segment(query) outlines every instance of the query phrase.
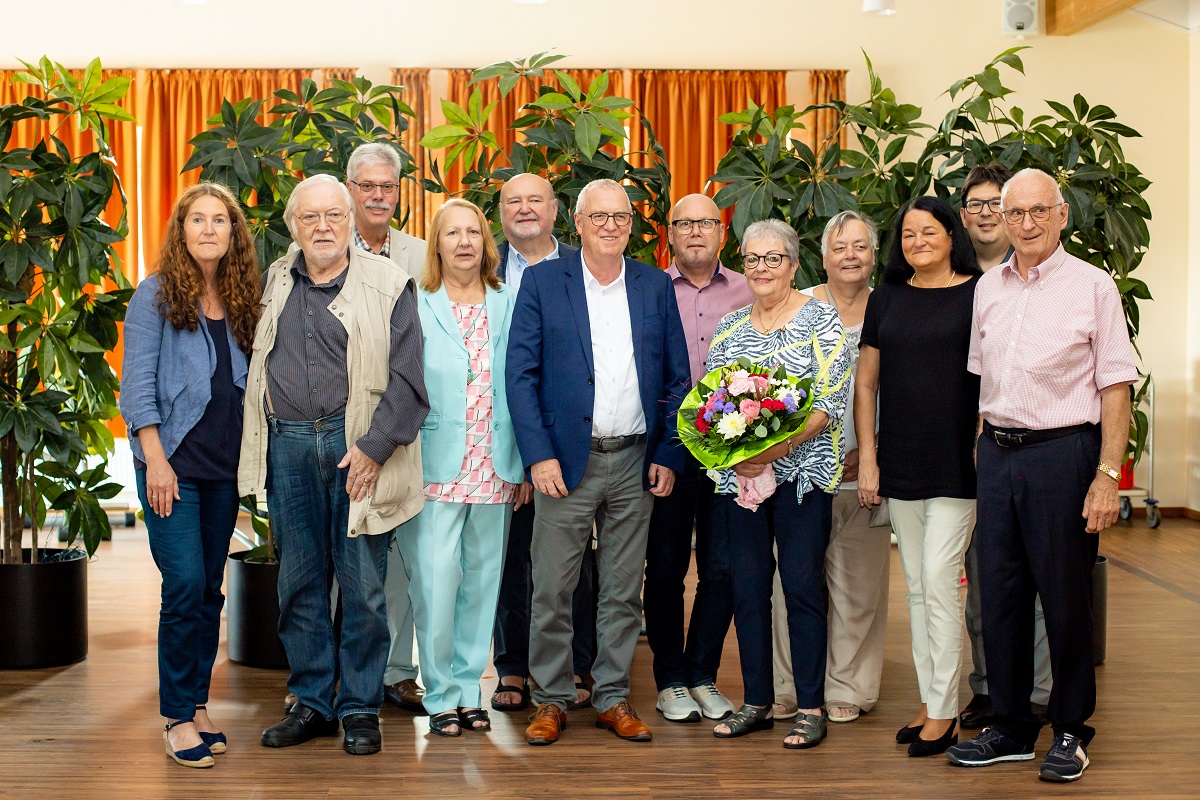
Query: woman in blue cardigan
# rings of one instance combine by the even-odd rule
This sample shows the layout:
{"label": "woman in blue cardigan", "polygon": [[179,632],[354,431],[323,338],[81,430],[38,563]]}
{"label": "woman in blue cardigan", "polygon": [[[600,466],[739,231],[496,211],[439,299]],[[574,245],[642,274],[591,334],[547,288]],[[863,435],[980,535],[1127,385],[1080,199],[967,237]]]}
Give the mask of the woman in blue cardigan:
{"label": "woman in blue cardigan", "polygon": [[431,410],[420,430],[425,500],[424,509],[395,533],[410,575],[410,591],[431,734],[458,736],[463,730],[490,731],[490,720],[481,703],[480,680],[488,659],[512,507],[531,502],[508,410],[503,374],[510,321],[516,293],[499,282],[497,249],[485,217],[477,206],[457,198],[442,205],[431,222],[424,274],[419,290],[418,306],[424,340],[425,378]]}
{"label": "woman in blue cardigan", "polygon": [[259,315],[260,281],[254,242],[237,199],[223,185],[202,183],[186,190],[173,207],[156,272],[140,282],[126,312],[120,404],[135,460],[137,488],[144,513],[151,551],[162,578],[158,640],[160,713],[168,720],[164,732],[166,755],[187,767],[212,767],[214,753],[225,753],[226,739],[209,718],[205,705],[218,644],[224,565],[237,514],[237,473],[247,361]]}

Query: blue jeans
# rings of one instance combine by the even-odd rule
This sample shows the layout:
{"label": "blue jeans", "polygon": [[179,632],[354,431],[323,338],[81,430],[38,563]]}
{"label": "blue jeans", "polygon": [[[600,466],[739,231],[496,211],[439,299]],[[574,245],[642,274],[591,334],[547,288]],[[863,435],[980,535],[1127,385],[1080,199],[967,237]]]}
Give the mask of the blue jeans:
{"label": "blue jeans", "polygon": [[[383,697],[383,679],[390,639],[386,616],[385,581],[388,544],[392,534],[348,537],[347,529],[350,501],[346,489],[348,469],[336,467],[347,452],[343,414],[308,422],[270,421],[267,461],[267,499],[280,560],[279,591],[279,634],[292,671],[287,685],[301,703],[330,719],[356,713],[378,713]],[[335,574],[340,588],[343,615],[340,642],[335,634],[331,617],[330,590]]]}
{"label": "blue jeans", "polygon": [[162,576],[158,639],[160,714],[167,719],[192,720],[196,707],[207,703],[212,669],[218,648],[220,618],[224,597],[221,590],[229,544],[237,517],[238,499],[236,481],[179,481],[179,499],[173,502],[171,514],[162,518],[153,511],[146,497],[146,470],[135,470],[137,492],[143,509],[152,556]]}

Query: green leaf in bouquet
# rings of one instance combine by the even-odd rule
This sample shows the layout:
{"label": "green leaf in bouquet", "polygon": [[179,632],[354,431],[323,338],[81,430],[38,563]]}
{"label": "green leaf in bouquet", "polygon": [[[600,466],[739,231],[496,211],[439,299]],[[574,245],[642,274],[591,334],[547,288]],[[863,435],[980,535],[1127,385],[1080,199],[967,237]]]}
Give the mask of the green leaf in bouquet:
{"label": "green leaf in bouquet", "polygon": [[754,430],[755,435],[761,438],[766,438],[769,432],[767,425],[763,424],[759,424]]}

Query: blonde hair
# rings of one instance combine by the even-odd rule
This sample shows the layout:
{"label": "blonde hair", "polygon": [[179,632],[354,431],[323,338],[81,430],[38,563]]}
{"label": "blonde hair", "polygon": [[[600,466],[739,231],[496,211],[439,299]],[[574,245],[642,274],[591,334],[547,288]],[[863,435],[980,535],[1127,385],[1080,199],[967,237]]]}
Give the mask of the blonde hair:
{"label": "blonde hair", "polygon": [[429,226],[424,271],[419,287],[428,292],[436,292],[441,288],[443,281],[443,272],[438,243],[444,226],[444,217],[447,211],[456,208],[468,209],[473,212],[481,229],[483,244],[483,252],[481,264],[481,278],[485,286],[494,290],[500,288],[498,249],[488,221],[480,208],[471,202],[458,198],[449,200],[438,209]]}

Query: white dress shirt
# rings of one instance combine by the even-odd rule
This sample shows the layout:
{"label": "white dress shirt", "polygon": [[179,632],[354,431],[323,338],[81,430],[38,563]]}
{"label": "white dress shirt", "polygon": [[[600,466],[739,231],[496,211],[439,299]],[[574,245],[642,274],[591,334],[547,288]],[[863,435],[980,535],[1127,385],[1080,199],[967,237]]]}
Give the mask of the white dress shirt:
{"label": "white dress shirt", "polygon": [[[531,265],[525,257],[509,241],[509,245],[505,269],[505,284],[515,292],[519,291],[521,281],[524,271]],[[554,248],[550,254],[536,263],[540,263],[559,258],[559,241],[554,238]]]}
{"label": "white dress shirt", "polygon": [[625,281],[626,270],[623,262],[619,276],[610,285],[602,286],[587,267],[581,252],[586,299],[589,318],[595,373],[595,394],[592,418],[592,437],[622,436],[646,432],[646,422],[642,406],[634,355],[630,314]]}

